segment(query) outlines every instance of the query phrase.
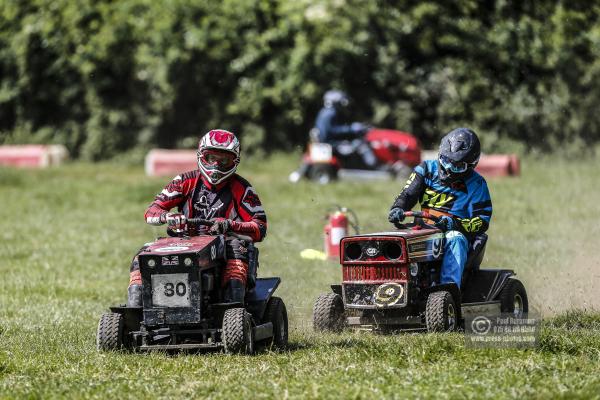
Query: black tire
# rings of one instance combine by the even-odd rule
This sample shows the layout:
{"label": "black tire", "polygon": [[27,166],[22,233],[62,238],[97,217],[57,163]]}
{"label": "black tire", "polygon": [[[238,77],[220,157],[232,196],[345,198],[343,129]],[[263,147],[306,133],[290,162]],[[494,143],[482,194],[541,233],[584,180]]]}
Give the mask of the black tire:
{"label": "black tire", "polygon": [[114,351],[122,349],[124,345],[124,320],[122,315],[115,313],[104,313],[101,317],[98,324],[96,341],[98,351]]}
{"label": "black tire", "polygon": [[515,317],[519,318],[523,316],[523,314],[528,312],[528,298],[523,284],[518,279],[508,278],[499,296],[499,299],[501,303],[501,311],[504,313],[512,313]]}
{"label": "black tire", "polygon": [[442,332],[453,331],[457,329],[457,316],[456,307],[451,294],[446,291],[440,291],[436,292],[430,293],[427,299],[425,315],[426,319],[426,325],[428,332]]}
{"label": "black tire", "polygon": [[316,301],[313,308],[313,327],[315,331],[322,331],[339,332],[345,327],[345,315],[343,302],[341,297],[335,293],[326,293],[319,296]]}
{"label": "black tire", "polygon": [[271,297],[267,305],[265,312],[264,322],[271,322],[273,326],[273,337],[267,340],[266,345],[269,346],[274,346],[275,348],[282,349],[286,347],[288,343],[288,319],[286,307],[282,299],[278,297]]}
{"label": "black tire", "polygon": [[337,173],[336,169],[332,166],[327,164],[316,164],[311,166],[308,175],[309,179],[323,185],[328,184],[337,179]]}
{"label": "black tire", "polygon": [[226,353],[252,354],[254,351],[254,338],[252,326],[251,315],[243,308],[232,308],[225,311],[223,319],[222,336],[224,347]]}

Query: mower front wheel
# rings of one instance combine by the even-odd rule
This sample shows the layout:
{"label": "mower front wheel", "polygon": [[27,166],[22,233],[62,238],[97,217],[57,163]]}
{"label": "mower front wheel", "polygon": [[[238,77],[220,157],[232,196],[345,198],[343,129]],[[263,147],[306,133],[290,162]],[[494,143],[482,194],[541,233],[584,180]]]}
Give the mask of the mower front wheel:
{"label": "mower front wheel", "polygon": [[124,319],[122,315],[117,313],[103,313],[98,324],[96,341],[98,351],[114,351],[119,350],[124,347]]}
{"label": "mower front wheel", "polygon": [[327,164],[317,164],[311,166],[308,175],[311,180],[323,185],[328,184],[337,179],[337,171],[335,167],[331,165]]}
{"label": "mower front wheel", "polygon": [[223,319],[222,332],[222,338],[225,352],[229,353],[252,354],[254,351],[254,336],[252,326],[252,322],[250,314],[243,308],[232,308],[225,311]]}
{"label": "mower front wheel", "polygon": [[523,314],[528,312],[528,298],[523,284],[517,279],[509,278],[506,283],[499,296],[501,304],[501,311],[505,313],[512,313],[517,318],[521,318]]}
{"label": "mower front wheel", "polygon": [[319,296],[316,301],[313,308],[313,326],[315,331],[322,331],[339,332],[345,327],[345,317],[343,299],[337,293],[326,293]]}
{"label": "mower front wheel", "polygon": [[457,310],[452,295],[446,291],[439,291],[437,292],[430,293],[427,299],[425,315],[426,319],[427,332],[444,332],[457,330]]}

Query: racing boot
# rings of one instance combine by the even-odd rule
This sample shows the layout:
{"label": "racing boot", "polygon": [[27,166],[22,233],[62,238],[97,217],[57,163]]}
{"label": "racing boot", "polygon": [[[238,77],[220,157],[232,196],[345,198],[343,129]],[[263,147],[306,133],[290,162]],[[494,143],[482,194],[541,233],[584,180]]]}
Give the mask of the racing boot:
{"label": "racing boot", "polygon": [[245,304],[244,299],[245,301],[245,284],[241,280],[235,279],[231,279],[228,284],[225,293],[225,302],[229,303],[233,302],[240,303],[243,305]]}
{"label": "racing boot", "polygon": [[142,285],[137,284],[133,284],[129,286],[128,291],[128,297],[127,306],[130,307],[142,307]]}

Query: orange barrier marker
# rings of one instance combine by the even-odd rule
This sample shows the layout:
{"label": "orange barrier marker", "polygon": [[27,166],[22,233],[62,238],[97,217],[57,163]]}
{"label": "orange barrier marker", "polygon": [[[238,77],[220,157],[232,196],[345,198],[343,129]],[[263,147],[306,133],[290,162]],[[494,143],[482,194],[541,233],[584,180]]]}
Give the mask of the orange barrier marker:
{"label": "orange barrier marker", "polygon": [[0,147],[0,165],[27,168],[44,168],[55,165],[58,165],[68,158],[68,152],[64,146],[60,145],[4,145]]}
{"label": "orange barrier marker", "polygon": [[196,150],[179,150],[153,149],[146,155],[145,162],[145,171],[148,176],[161,176],[176,175],[188,171],[198,169]]}
{"label": "orange barrier marker", "polygon": [[517,156],[513,154],[509,155],[499,154],[492,154],[488,155],[482,155],[475,170],[484,176],[488,177],[511,176],[516,176],[520,175],[520,163]]}

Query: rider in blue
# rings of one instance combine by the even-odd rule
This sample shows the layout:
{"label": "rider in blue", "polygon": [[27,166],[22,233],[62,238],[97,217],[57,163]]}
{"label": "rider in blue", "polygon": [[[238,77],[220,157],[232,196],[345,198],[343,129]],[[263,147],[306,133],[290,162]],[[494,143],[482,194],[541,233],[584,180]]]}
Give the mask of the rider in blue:
{"label": "rider in blue", "polygon": [[445,232],[444,256],[441,273],[441,283],[456,283],[460,289],[462,276],[470,246],[477,234],[481,234],[488,229],[492,213],[492,204],[486,181],[481,175],[474,171],[480,156],[480,142],[475,132],[466,128],[456,128],[442,138],[437,160],[428,160],[415,167],[404,188],[394,201],[389,214],[389,221],[393,223],[400,222],[404,219],[404,210],[410,210],[419,202],[422,210],[441,217],[436,226]]}
{"label": "rider in blue", "polygon": [[337,90],[328,90],[323,97],[324,105],[318,114],[315,123],[315,127],[318,141],[322,143],[329,143],[335,147],[343,141],[354,140],[360,140],[357,150],[366,165],[371,168],[375,168],[377,164],[376,158],[368,144],[364,140],[364,136],[367,131],[367,126],[359,122],[355,122],[348,124],[344,122],[344,111],[348,106],[350,102],[348,97],[344,92]]}

